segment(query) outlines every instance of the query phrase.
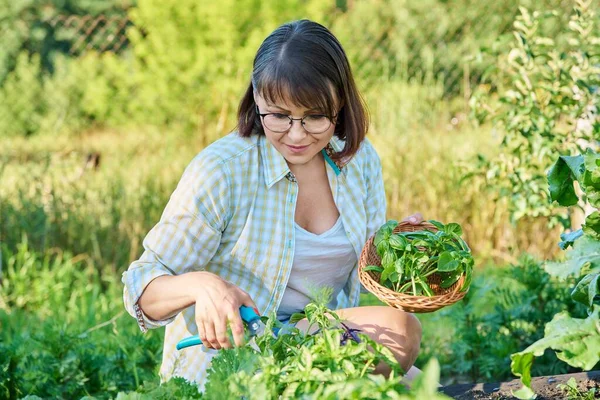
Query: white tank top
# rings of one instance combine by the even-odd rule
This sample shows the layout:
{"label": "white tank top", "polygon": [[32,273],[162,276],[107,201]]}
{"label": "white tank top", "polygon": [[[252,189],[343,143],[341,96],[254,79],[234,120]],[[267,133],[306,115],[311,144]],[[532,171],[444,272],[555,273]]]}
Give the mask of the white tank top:
{"label": "white tank top", "polygon": [[310,232],[295,224],[295,250],[293,264],[288,283],[277,313],[278,319],[283,321],[288,319],[294,312],[302,312],[305,306],[314,299],[314,293],[324,286],[330,286],[333,290],[332,299],[328,306],[334,310],[337,305],[336,297],[344,287],[357,261],[357,257],[353,247],[346,235],[342,221],[340,216],[336,223],[328,230],[318,235]]}

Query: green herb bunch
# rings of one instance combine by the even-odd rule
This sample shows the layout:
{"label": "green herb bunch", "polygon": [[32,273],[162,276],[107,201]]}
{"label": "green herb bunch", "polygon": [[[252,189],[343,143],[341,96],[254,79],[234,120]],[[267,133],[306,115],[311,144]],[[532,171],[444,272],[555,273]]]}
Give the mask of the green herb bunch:
{"label": "green herb bunch", "polygon": [[394,229],[399,223],[394,220],[389,220],[375,233],[374,244],[381,259],[381,265],[370,265],[365,267],[365,271],[374,271],[380,274],[380,284],[397,292],[411,294],[417,296],[433,296],[434,292],[428,281],[429,276],[437,273],[441,276],[441,288],[448,288],[457,282],[464,273],[465,280],[461,290],[465,290],[470,286],[474,261],[469,247],[461,237],[462,229],[458,223],[443,224],[433,220],[428,221],[437,228],[437,233],[426,230],[394,233]]}
{"label": "green herb bunch", "polygon": [[[266,334],[255,338],[259,351],[247,346],[222,350],[213,360],[203,398],[210,399],[317,399],[394,399],[398,400],[433,399],[448,399],[442,394],[436,392],[439,379],[439,364],[434,360],[425,367],[422,375],[409,389],[401,382],[402,368],[388,348],[355,329],[351,329],[344,325],[335,311],[328,309],[324,301],[326,293],[321,300],[307,305],[303,313],[293,314],[291,321],[307,318],[309,334],[292,327],[286,334],[271,335],[281,324],[274,315],[263,319],[266,324]],[[372,374],[378,364],[387,364],[391,371],[388,377]]]}

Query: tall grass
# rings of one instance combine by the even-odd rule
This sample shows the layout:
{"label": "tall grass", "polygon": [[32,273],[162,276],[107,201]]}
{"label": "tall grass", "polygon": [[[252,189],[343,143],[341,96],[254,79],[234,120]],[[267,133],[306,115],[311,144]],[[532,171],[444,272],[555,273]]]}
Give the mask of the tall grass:
{"label": "tall grass", "polygon": [[57,249],[49,250],[42,254],[31,250],[25,241],[14,251],[3,244],[2,252],[4,271],[0,286],[0,398],[15,399],[34,394],[43,398],[81,398],[87,395],[102,399],[113,398],[119,391],[134,390],[146,381],[157,381],[157,370],[161,357],[162,331],[154,331],[144,336],[123,310],[120,300],[122,289],[117,275],[103,273],[86,255],[75,256]]}

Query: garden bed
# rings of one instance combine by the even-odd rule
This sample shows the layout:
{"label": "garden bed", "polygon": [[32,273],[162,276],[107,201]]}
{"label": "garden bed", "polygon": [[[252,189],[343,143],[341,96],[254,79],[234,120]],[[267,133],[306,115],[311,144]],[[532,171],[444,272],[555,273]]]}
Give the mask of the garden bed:
{"label": "garden bed", "polygon": [[[559,375],[532,378],[532,387],[538,396],[535,400],[557,399],[566,400],[567,396],[565,392],[557,388],[557,384],[566,384],[569,379],[573,378],[577,381],[579,390],[584,393],[588,392],[591,388],[597,388],[596,392],[600,392],[600,371],[592,371],[587,372]],[[511,391],[515,391],[522,387],[522,385],[518,378],[512,381],[497,383],[457,384],[447,386],[441,389],[442,392],[451,397],[458,400],[463,400],[506,399],[517,399],[511,395]],[[596,398],[600,398],[600,393],[596,393]]]}

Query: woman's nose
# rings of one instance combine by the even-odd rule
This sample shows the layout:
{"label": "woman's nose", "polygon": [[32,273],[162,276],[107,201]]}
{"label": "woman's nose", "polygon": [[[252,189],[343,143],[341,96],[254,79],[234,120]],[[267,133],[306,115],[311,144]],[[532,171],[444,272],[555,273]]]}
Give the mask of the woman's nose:
{"label": "woman's nose", "polygon": [[293,143],[300,143],[304,138],[307,134],[300,120],[293,120],[290,129],[287,134],[290,139],[291,139]]}

